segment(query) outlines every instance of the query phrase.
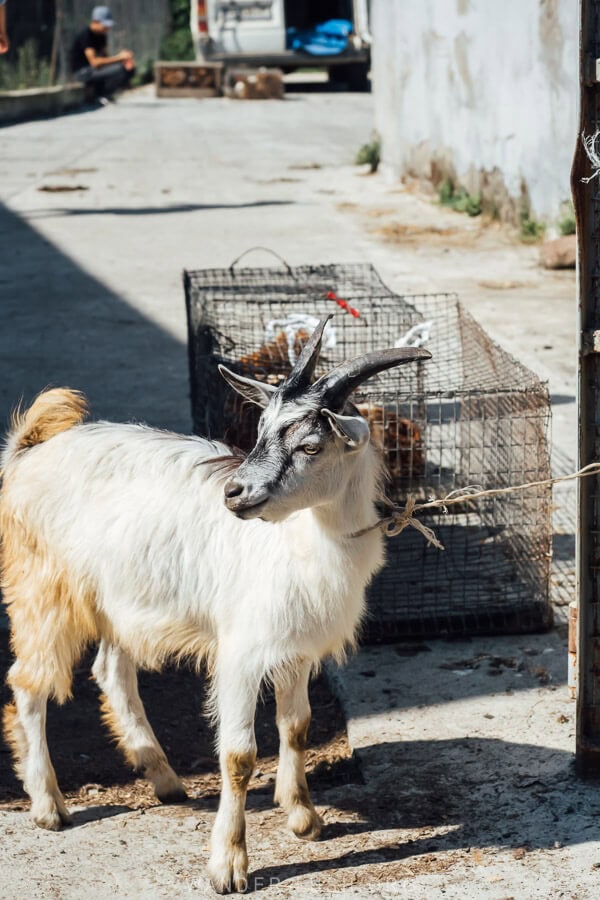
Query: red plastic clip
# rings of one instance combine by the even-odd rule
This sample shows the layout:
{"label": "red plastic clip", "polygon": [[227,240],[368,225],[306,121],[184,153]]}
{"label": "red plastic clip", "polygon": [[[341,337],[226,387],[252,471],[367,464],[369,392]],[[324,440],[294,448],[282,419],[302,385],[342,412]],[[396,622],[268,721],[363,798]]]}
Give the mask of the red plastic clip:
{"label": "red plastic clip", "polygon": [[355,318],[360,318],[360,314],[359,311],[349,305],[348,302],[341,298],[333,291],[328,291],[325,298],[335,301],[337,305],[348,313]]}

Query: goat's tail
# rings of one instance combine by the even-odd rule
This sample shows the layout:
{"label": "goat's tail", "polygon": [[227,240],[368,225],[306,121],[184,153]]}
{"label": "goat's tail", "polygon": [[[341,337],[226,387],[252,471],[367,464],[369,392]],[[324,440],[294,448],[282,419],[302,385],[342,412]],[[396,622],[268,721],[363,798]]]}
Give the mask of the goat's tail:
{"label": "goat's tail", "polygon": [[27,410],[23,411],[20,406],[12,413],[11,424],[0,463],[3,470],[16,453],[48,440],[58,434],[82,422],[88,412],[87,401],[81,392],[65,388],[55,388],[42,391]]}

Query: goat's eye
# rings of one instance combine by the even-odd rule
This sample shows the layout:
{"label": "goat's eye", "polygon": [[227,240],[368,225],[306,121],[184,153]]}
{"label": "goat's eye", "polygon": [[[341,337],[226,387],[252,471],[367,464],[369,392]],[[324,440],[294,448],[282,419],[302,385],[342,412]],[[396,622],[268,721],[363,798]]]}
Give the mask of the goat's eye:
{"label": "goat's eye", "polygon": [[302,445],[300,449],[307,455],[315,455],[319,453],[322,449],[319,445],[311,444]]}

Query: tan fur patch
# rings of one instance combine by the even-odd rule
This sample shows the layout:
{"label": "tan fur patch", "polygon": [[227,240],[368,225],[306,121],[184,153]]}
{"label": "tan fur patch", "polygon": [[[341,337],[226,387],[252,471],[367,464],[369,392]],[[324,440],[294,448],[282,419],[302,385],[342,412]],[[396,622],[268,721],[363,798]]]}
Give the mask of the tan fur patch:
{"label": "tan fur patch", "polygon": [[293,791],[288,800],[290,807],[297,805],[299,805],[312,808],[312,804],[307,784],[298,783],[294,787]]}
{"label": "tan fur patch", "polygon": [[120,723],[106,695],[102,693],[100,697],[100,701],[101,717],[103,722],[109,730],[119,749],[124,755],[128,763],[135,769],[141,768],[140,762],[137,755],[129,749],[125,742]]}
{"label": "tan fur patch", "polygon": [[288,738],[289,746],[294,750],[298,752],[305,752],[307,745],[307,736],[310,723],[310,716],[303,722],[291,727],[288,732]]}
{"label": "tan fur patch", "polygon": [[60,704],[70,697],[73,666],[87,645],[99,637],[99,622],[94,610],[94,593],[87,584],[68,577],[65,567],[60,565],[44,545],[1,503],[0,512],[2,590],[11,623],[11,644],[16,660],[9,673],[8,680],[10,684],[33,694],[43,694],[54,697]]}
{"label": "tan fur patch", "polygon": [[[242,810],[240,819],[236,820],[233,824],[232,830],[227,839],[228,846],[233,850],[241,850],[245,853],[246,824],[244,815]],[[247,855],[244,864],[244,868],[247,868]]]}
{"label": "tan fur patch", "polygon": [[226,770],[228,778],[234,793],[244,793],[246,790],[253,771],[256,759],[256,754],[251,752],[246,753],[228,753],[226,759]]}
{"label": "tan fur patch", "polygon": [[20,780],[24,781],[24,773],[23,769],[28,750],[26,735],[19,719],[17,709],[15,703],[8,703],[4,706],[2,723],[4,738],[12,753],[13,757],[15,772]]}
{"label": "tan fur patch", "polygon": [[11,416],[11,431],[16,438],[15,452],[28,448],[45,441],[62,432],[82,422],[88,412],[87,401],[82,393],[66,388],[56,388],[40,393],[25,413],[18,407]]}

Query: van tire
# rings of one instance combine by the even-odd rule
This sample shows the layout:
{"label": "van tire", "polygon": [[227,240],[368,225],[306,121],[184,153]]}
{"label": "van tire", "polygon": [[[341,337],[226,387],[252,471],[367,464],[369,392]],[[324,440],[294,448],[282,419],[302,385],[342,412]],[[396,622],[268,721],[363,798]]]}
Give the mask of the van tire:
{"label": "van tire", "polygon": [[341,65],[337,65],[329,67],[329,80],[332,85],[340,86],[344,85],[347,90],[355,92],[367,92],[371,90],[371,83],[369,77],[370,63],[352,63]]}

